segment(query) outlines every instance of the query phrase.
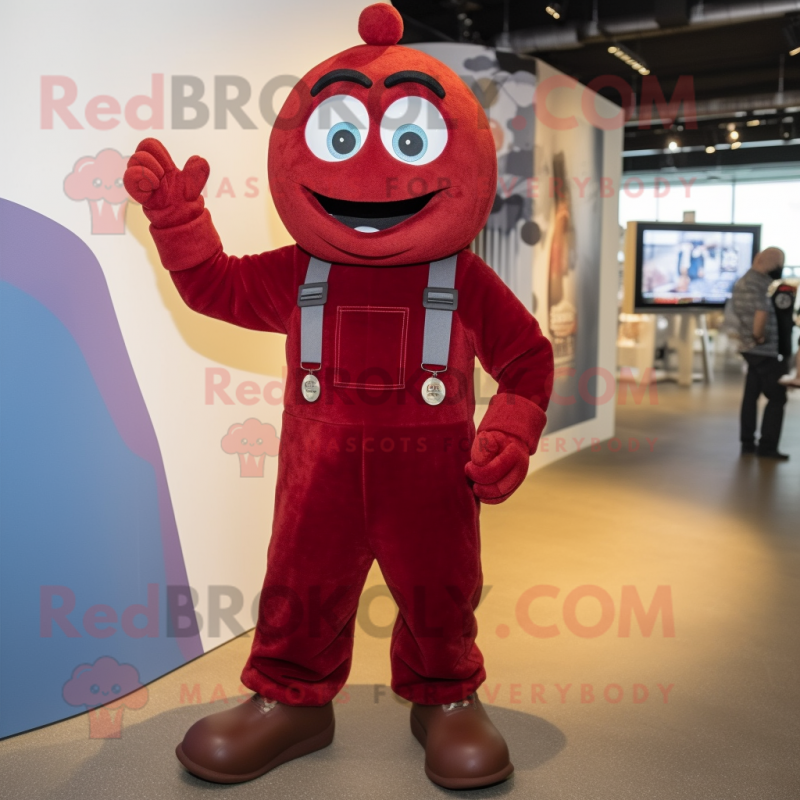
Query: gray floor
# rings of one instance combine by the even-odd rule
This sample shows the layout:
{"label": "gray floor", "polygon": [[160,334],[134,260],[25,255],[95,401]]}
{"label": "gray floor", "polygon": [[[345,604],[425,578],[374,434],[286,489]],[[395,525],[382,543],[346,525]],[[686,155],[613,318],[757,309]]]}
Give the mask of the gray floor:
{"label": "gray floor", "polygon": [[[511,503],[483,511],[485,581],[493,587],[477,614],[490,677],[486,686],[494,702],[489,712],[508,739],[517,770],[512,780],[491,789],[452,794],[429,783],[422,772],[422,750],[408,731],[407,709],[389,696],[376,696],[376,683],[388,683],[386,643],[357,634],[354,671],[345,701],[337,706],[337,734],[333,746],[243,786],[223,787],[196,780],[181,769],[171,753],[191,722],[224,704],[186,704],[179,687],[202,685],[206,701],[219,681],[231,695],[250,641],[248,634],[151,685],[147,707],[126,717],[122,739],[90,739],[86,715],[0,742],[0,798],[201,798],[206,797],[359,798],[493,797],[503,795],[550,800],[797,800],[800,790],[800,391],[789,404],[783,448],[795,456],[789,465],[738,457],[736,419],[740,380],[735,374],[709,388],[660,386],[658,405],[619,406],[619,437],[657,440],[653,451],[579,453],[531,477]],[[593,583],[618,599],[620,586],[635,585],[645,599],[657,585],[669,585],[674,601],[676,637],[608,634],[591,640],[563,633],[553,639],[534,639],[521,633],[513,611],[522,590],[533,584],[552,584],[566,593],[573,587]],[[565,623],[544,605],[534,607],[533,619],[541,624]],[[617,683],[626,691],[623,703],[603,701],[603,688]],[[648,702],[633,704],[630,691],[635,683],[649,687]],[[543,685],[545,704],[531,702],[530,683]],[[596,702],[581,703],[580,684],[592,685]],[[667,703],[662,702],[658,684],[674,686]],[[556,686],[574,685],[562,703]]]}
{"label": "gray floor", "polygon": [[[122,740],[105,740],[95,754],[67,776],[59,775],[65,746],[55,746],[38,752],[34,758],[23,750],[3,762],[4,783],[16,789],[7,796],[61,799],[91,797],[123,800],[141,798],[192,798],[213,795],[240,798],[289,797],[294,798],[324,798],[339,797],[365,800],[446,796],[495,797],[506,795],[516,787],[534,789],[528,775],[545,762],[555,757],[565,744],[565,737],[556,727],[535,716],[495,708],[492,715],[508,737],[526,745],[516,748],[515,759],[521,777],[481,792],[450,792],[431,785],[420,768],[421,747],[409,734],[407,710],[393,700],[385,701],[378,714],[371,687],[354,687],[346,713],[338,713],[336,741],[327,749],[286,765],[259,780],[237,786],[210,785],[185,773],[170,753],[190,724],[208,713],[225,708],[221,703],[175,709],[126,730]],[[407,763],[411,769],[397,769]]]}

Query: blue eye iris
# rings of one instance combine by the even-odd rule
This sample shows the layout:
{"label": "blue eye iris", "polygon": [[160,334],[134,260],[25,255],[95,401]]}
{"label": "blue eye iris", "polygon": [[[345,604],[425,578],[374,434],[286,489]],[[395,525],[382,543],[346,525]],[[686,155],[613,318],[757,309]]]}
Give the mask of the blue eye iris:
{"label": "blue eye iris", "polygon": [[92,684],[90,688],[91,693],[95,694],[99,693],[100,689],[99,685],[96,684]]}
{"label": "blue eye iris", "polygon": [[405,161],[412,162],[419,160],[423,157],[428,147],[428,139],[427,135],[423,129],[417,125],[413,124],[407,124],[400,127],[394,134],[392,138],[392,146],[395,153],[399,158]]}
{"label": "blue eye iris", "polygon": [[357,127],[349,122],[339,122],[332,127],[329,132],[327,138],[327,146],[330,153],[335,159],[345,159],[355,154],[361,146],[361,135]]}
{"label": "blue eye iris", "polygon": [[114,684],[112,687],[112,692],[116,694],[120,694],[121,688],[119,684]]}

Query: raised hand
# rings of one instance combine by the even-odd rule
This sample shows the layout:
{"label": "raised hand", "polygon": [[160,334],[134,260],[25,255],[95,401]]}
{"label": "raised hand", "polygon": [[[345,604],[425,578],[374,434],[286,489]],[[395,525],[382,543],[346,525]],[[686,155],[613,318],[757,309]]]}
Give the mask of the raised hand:
{"label": "raised hand", "polygon": [[526,478],[529,464],[529,454],[524,445],[517,437],[495,430],[479,432],[474,440],[471,452],[471,461],[464,466],[467,477],[474,482],[473,491],[482,502],[489,504],[498,504],[507,499],[521,484]]}
{"label": "raised hand", "polygon": [[154,138],[147,138],[139,144],[136,151],[130,158],[123,178],[125,187],[131,197],[142,205],[146,216],[155,228],[169,228],[185,224],[198,218],[203,213],[204,201],[201,192],[208,178],[210,169],[207,161],[199,156],[190,156],[182,170],[178,169],[163,144]]}

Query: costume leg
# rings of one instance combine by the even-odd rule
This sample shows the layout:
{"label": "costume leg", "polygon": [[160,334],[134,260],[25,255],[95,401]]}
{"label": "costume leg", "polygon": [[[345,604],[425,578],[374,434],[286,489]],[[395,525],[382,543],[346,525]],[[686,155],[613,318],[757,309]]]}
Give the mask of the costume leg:
{"label": "costume leg", "polygon": [[419,703],[438,704],[461,701],[485,680],[482,656],[475,643],[477,628],[473,612],[479,601],[482,585],[478,519],[479,507],[464,473],[474,432],[471,423],[424,428],[371,430],[373,445],[365,460],[368,537],[399,610],[391,644],[392,688],[402,697]]}
{"label": "costume leg", "polygon": [[264,696],[288,705],[322,705],[330,701],[345,684],[351,663],[354,628],[359,597],[374,557],[365,537],[362,456],[353,444],[360,427],[319,423],[284,414],[272,539],[269,546],[267,571],[259,607],[259,616],[251,653],[241,677],[244,685]]}

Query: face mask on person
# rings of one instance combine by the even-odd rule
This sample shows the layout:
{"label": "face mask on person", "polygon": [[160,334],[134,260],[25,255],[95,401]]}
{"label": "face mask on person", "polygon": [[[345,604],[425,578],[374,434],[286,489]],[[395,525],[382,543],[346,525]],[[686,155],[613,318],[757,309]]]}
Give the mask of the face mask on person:
{"label": "face mask on person", "polygon": [[783,271],[783,266],[777,266],[767,274],[774,280],[781,280]]}

